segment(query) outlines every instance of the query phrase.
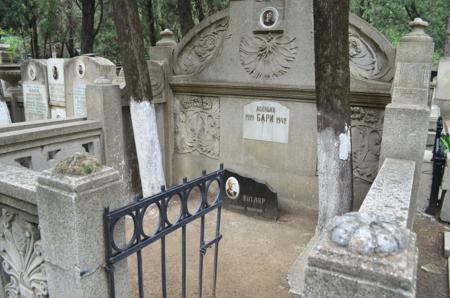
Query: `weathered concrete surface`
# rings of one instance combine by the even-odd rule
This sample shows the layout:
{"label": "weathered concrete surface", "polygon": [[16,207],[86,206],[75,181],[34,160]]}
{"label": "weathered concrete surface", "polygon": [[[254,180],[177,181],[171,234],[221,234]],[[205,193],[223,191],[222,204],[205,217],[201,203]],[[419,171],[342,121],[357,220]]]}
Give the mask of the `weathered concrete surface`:
{"label": "weathered concrete surface", "polygon": [[371,212],[382,215],[390,216],[398,221],[401,226],[406,228],[411,216],[411,212],[415,212],[415,210],[410,211],[411,207],[411,201],[415,168],[415,163],[412,161],[398,160],[387,158],[381,168],[375,181],[374,182],[359,211],[362,212]]}
{"label": "weathered concrete surface", "polygon": [[435,92],[434,99],[436,103],[441,109],[443,116],[450,116],[450,57],[444,57],[440,59],[438,71],[437,82]]}
{"label": "weathered concrete surface", "polygon": [[[38,179],[37,189],[39,222],[45,261],[50,296],[57,297],[108,297],[109,283],[104,269],[105,261],[105,239],[103,215],[106,207],[117,208],[123,206],[127,201],[120,195],[122,186],[119,177],[119,173],[111,168],[104,167],[101,171],[87,176],[64,176],[48,170],[41,173]],[[125,262],[117,263],[115,276],[116,280],[116,296],[121,297],[128,297],[128,276]],[[119,223],[116,227],[118,235],[124,235],[124,226]]]}
{"label": "weathered concrete surface", "polygon": [[328,233],[323,233],[310,253],[305,271],[305,297],[315,297],[319,298],[336,297],[415,297],[416,268],[418,260],[418,251],[415,245],[415,234],[408,232],[408,244],[406,249],[401,253],[387,257],[363,256],[351,252],[346,248],[340,247],[331,241]]}

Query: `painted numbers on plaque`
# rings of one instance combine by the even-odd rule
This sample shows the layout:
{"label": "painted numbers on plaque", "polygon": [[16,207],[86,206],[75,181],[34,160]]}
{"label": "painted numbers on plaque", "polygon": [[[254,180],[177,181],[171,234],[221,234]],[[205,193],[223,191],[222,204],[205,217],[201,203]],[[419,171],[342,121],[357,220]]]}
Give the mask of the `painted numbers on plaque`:
{"label": "painted numbers on plaque", "polygon": [[248,139],[284,143],[288,143],[289,139],[289,109],[276,102],[268,101],[261,101],[257,102],[254,102],[244,106],[243,133],[243,138]]}
{"label": "painted numbers on plaque", "polygon": [[73,89],[74,112],[75,117],[83,117],[87,116],[86,103],[86,85],[75,85]]}

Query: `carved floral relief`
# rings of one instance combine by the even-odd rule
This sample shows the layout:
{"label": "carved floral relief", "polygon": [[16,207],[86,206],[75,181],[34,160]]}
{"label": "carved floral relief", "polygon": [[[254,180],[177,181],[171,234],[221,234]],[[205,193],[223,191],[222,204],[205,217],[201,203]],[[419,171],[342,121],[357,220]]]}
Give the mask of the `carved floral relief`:
{"label": "carved floral relief", "polygon": [[228,17],[208,27],[190,42],[183,50],[178,60],[178,72],[185,74],[193,74],[198,72],[204,68],[212,58],[214,58],[218,53],[226,36],[229,23]]}
{"label": "carved floral relief", "polygon": [[2,214],[0,218],[0,255],[3,259],[2,266],[5,273],[10,277],[10,281],[5,287],[6,297],[25,297],[29,298],[40,297],[48,297],[48,289],[44,264],[37,226],[22,219],[18,215],[7,210],[2,210]]}
{"label": "carved floral relief", "polygon": [[220,103],[218,98],[210,97],[187,96],[180,99],[175,99],[175,106],[174,110],[175,114],[175,150],[179,153],[185,153],[198,152],[211,158],[218,159],[220,152]]}
{"label": "carved floral relief", "polygon": [[378,170],[382,136],[383,116],[383,111],[370,110],[359,107],[352,107],[352,124],[353,170],[354,176],[368,182],[372,182],[375,180]]}
{"label": "carved floral relief", "polygon": [[240,58],[241,64],[244,68],[253,78],[260,79],[273,79],[286,74],[291,67],[296,58],[297,50],[296,37],[292,38],[288,36],[269,33],[264,35],[256,35],[249,37],[242,37],[240,45]]}

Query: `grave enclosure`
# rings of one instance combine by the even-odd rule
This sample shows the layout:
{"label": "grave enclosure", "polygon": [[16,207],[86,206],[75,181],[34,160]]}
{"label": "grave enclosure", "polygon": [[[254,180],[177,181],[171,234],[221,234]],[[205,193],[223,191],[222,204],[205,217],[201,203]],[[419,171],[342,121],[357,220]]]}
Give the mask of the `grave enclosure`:
{"label": "grave enclosure", "polygon": [[[316,146],[317,117],[314,80],[314,41],[312,0],[231,0],[229,8],[211,16],[196,26],[179,42],[175,42],[169,30],[163,31],[161,40],[149,50],[151,60],[146,61],[151,79],[166,180],[169,185],[177,185],[184,177],[197,178],[201,169],[216,170],[222,162],[228,171],[255,185],[265,184],[262,192],[278,199],[277,205],[281,210],[299,214],[304,209],[318,211],[318,194]],[[49,249],[46,261],[51,268],[48,275],[50,292],[64,291],[65,283],[55,283],[57,273],[70,267],[56,250],[49,248],[49,239],[65,229],[53,223],[63,220],[50,208],[78,211],[85,207],[91,211],[82,220],[96,218],[95,223],[100,227],[105,197],[118,196],[111,201],[111,209],[125,205],[130,196],[140,192],[139,172],[123,73],[112,62],[100,57],[83,56],[69,59],[28,60],[20,67],[22,92],[23,112],[14,96],[5,99],[15,124],[0,127],[0,163],[8,165],[0,173],[0,206],[15,216],[1,218],[20,225],[31,223],[35,243],[40,242],[39,224],[42,228],[44,250]],[[350,15],[350,51],[352,128],[355,210],[359,209],[373,182],[377,180],[361,210],[388,208],[389,203],[379,200],[393,180],[401,180],[399,190],[403,199],[401,228],[410,228],[411,215],[407,215],[416,165],[408,155],[408,161],[401,164],[389,149],[394,147],[395,110],[412,99],[402,93],[410,81],[402,67],[413,66],[416,57],[403,61],[396,74],[395,50],[385,37],[360,18]],[[91,179],[53,177],[50,170],[58,161],[76,152],[85,152],[95,156],[105,167]],[[308,271],[322,272],[314,266],[336,253],[352,259],[353,253],[330,245],[324,253],[315,251]],[[391,103],[391,89],[397,97],[397,103],[387,109],[389,142],[384,148],[383,159],[388,160],[380,164],[381,146],[386,105]],[[429,70],[427,60],[422,69],[421,117],[426,114]],[[66,191],[82,201],[91,188],[95,191],[96,208],[57,199],[69,197]],[[258,213],[264,194],[251,196],[246,193],[244,198]],[[402,260],[415,257],[415,236],[406,231],[404,236],[412,239]],[[89,283],[106,285],[104,272],[96,271]],[[121,264],[117,280],[124,282],[123,293],[128,289],[125,265]],[[95,266],[102,266],[105,257],[95,254]],[[99,231],[90,230],[87,237],[104,237]],[[402,170],[403,178],[392,175],[393,169]],[[279,214],[270,212],[266,217],[274,220]],[[98,184],[111,185],[112,190],[106,190]],[[70,235],[82,238],[78,229]],[[76,248],[87,244],[80,241],[75,243]],[[379,165],[383,175],[377,177]],[[329,244],[324,236],[318,240]],[[73,249],[60,243],[64,249]]]}

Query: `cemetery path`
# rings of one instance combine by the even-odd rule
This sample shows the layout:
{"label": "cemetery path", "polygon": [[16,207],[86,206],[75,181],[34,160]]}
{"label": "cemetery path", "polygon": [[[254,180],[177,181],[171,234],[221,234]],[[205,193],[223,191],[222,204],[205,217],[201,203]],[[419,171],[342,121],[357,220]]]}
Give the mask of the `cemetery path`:
{"label": "cemetery path", "polygon": [[449,294],[447,260],[443,255],[443,231],[450,231],[449,225],[441,223],[432,217],[417,211],[414,226],[414,231],[417,236],[417,244],[419,251],[419,262],[417,276],[417,288],[416,297],[421,298],[447,298]]}
{"label": "cemetery path", "polygon": [[[300,254],[314,234],[316,219],[314,213],[296,214],[282,214],[277,222],[262,220],[223,210],[222,215],[222,229],[223,238],[220,243],[217,291],[217,297],[262,298],[287,297],[289,289],[287,278],[288,272],[296,257]],[[181,230],[171,234],[166,240],[167,254],[168,290],[168,297],[181,297]],[[143,250],[145,297],[161,297],[160,252],[160,246],[158,242]],[[198,252],[200,224],[198,220],[188,225],[187,234],[188,239],[187,254],[187,297],[198,297]],[[211,289],[213,261],[213,249],[207,252],[205,259],[204,284],[203,291],[204,297],[211,297]],[[130,276],[131,297],[138,297],[136,258],[132,257],[128,260]],[[213,239],[215,228],[215,212],[207,216],[206,240]],[[147,218],[145,225],[151,226],[155,218],[151,213]],[[132,224],[127,222],[127,234],[132,233]],[[173,214],[178,207],[176,205],[171,207]]]}

